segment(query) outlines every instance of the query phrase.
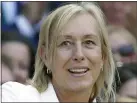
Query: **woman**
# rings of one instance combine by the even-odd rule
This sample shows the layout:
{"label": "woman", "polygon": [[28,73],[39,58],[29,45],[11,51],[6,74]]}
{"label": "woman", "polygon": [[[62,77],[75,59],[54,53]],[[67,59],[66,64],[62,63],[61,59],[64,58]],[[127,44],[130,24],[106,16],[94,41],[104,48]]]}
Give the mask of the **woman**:
{"label": "woman", "polygon": [[44,22],[41,28],[38,47],[36,56],[35,71],[34,76],[32,80],[32,84],[28,86],[25,86],[21,84],[15,83],[10,82],[3,85],[2,90],[3,88],[2,97],[2,101],[22,101],[33,102],[31,101],[40,102],[85,102],[106,101],[115,100],[115,96],[113,88],[114,73],[115,69],[113,60],[111,50],[108,43],[106,28],[101,10],[93,3],[89,3],[81,2],[83,3],[65,5],[59,8],[50,14]]}

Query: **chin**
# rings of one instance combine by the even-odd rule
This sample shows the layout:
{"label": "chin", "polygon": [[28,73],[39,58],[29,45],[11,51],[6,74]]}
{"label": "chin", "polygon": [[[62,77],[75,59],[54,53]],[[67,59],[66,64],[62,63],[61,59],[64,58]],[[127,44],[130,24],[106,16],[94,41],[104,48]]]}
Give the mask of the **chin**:
{"label": "chin", "polygon": [[85,82],[79,82],[71,83],[67,86],[65,87],[69,87],[67,89],[71,90],[69,91],[78,92],[88,90],[90,90],[92,87],[93,83],[88,81],[87,82],[83,81]]}

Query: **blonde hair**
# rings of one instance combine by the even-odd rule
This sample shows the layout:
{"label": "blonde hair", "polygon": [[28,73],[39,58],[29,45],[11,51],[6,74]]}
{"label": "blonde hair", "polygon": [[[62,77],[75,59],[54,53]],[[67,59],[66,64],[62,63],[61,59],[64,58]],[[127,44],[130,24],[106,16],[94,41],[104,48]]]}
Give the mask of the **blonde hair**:
{"label": "blonde hair", "polygon": [[49,15],[43,23],[43,24],[40,31],[38,48],[37,51],[35,65],[35,72],[34,76],[32,80],[32,85],[40,92],[41,92],[45,91],[48,87],[48,83],[49,77],[46,71],[46,68],[44,68],[44,63],[40,57],[39,52],[42,45],[45,45],[46,57],[48,59],[47,68],[50,68],[52,63],[53,63],[54,58],[56,49],[56,42],[57,38],[60,33],[61,29],[66,25],[68,21],[78,14],[83,13],[88,13],[92,15],[96,20],[99,26],[98,28],[99,28],[100,33],[101,45],[102,53],[104,60],[103,70],[98,78],[95,85],[96,87],[95,96],[101,101],[109,101],[111,96],[112,97],[114,102],[115,98],[114,88],[113,84],[115,71],[115,67],[111,51],[108,41],[108,36],[106,28],[106,25],[104,20],[104,16],[100,8],[94,3],[84,2],[79,2],[81,3],[77,3],[65,5],[58,8]]}

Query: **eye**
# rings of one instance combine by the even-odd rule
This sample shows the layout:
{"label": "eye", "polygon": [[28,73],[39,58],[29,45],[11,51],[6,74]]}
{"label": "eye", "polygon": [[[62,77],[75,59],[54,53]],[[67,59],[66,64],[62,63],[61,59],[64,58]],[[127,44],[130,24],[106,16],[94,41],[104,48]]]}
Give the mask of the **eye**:
{"label": "eye", "polygon": [[84,43],[87,45],[91,45],[95,44],[95,42],[91,40],[86,40]]}
{"label": "eye", "polygon": [[64,41],[59,45],[62,46],[69,46],[73,44],[71,41]]}
{"label": "eye", "polygon": [[88,48],[91,48],[96,45],[94,41],[90,40],[86,40],[85,42],[84,40],[84,46]]}

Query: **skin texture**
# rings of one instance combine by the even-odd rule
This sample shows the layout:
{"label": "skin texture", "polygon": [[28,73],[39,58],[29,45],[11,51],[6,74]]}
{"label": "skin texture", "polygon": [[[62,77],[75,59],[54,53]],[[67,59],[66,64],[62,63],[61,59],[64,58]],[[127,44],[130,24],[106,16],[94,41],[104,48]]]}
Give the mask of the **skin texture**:
{"label": "skin texture", "polygon": [[[63,29],[57,41],[57,49],[54,68],[51,69],[53,78],[52,77],[52,82],[60,102],[88,102],[93,89],[93,86],[97,79],[99,75],[101,70],[101,66],[103,63],[102,59],[101,44],[99,34],[97,27],[97,23],[93,17],[91,15],[87,14],[79,14],[68,22],[66,26]],[[67,70],[71,68],[89,68],[89,71],[84,74],[85,75],[79,76],[74,75]]]}
{"label": "skin texture", "polygon": [[28,78],[28,72],[30,61],[30,55],[28,49],[28,48],[25,44],[18,42],[9,42],[2,45],[2,55],[6,58],[7,58],[8,61],[7,61],[10,68],[11,68],[12,72],[15,77],[15,80],[18,82],[25,83],[27,78]]}

